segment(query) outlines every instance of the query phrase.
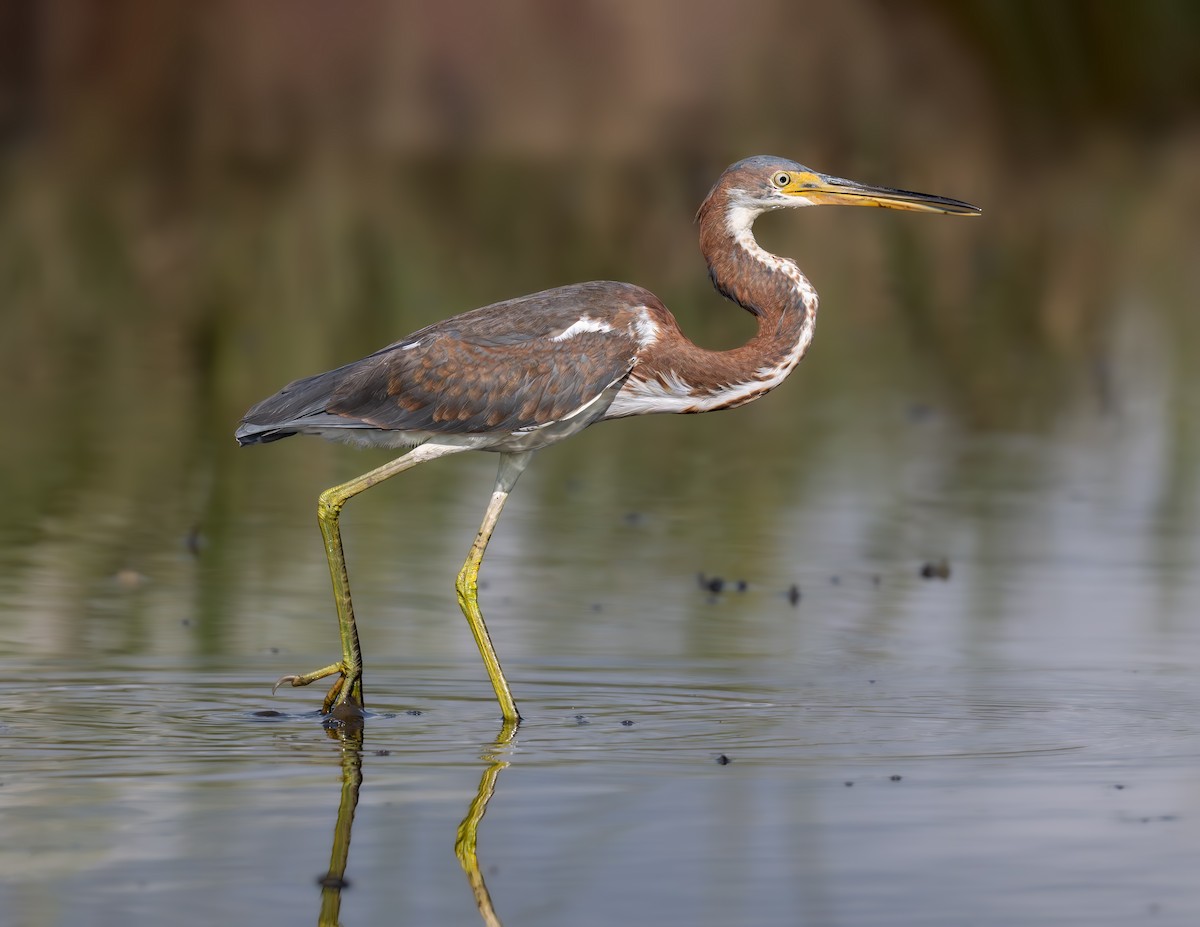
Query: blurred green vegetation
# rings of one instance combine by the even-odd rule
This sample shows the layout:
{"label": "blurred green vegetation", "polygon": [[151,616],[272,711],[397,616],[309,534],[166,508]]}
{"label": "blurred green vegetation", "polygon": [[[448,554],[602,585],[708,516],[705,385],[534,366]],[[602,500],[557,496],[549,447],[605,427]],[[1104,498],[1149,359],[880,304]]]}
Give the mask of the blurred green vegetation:
{"label": "blurred green vegetation", "polygon": [[[581,279],[626,278],[655,290],[698,342],[730,346],[749,334],[748,321],[712,293],[697,253],[690,215],[725,163],[755,152],[786,154],[836,174],[969,199],[985,208],[982,221],[919,220],[854,209],[760,223],[767,247],[798,257],[823,294],[824,315],[813,353],[803,366],[804,396],[846,396],[845,418],[806,420],[807,445],[832,439],[885,397],[935,407],[964,431],[1052,435],[1077,415],[1118,416],[1140,389],[1129,370],[1162,372],[1174,422],[1162,507],[1175,512],[1195,496],[1200,227],[1199,8],[1190,3],[866,2],[826,5],[773,2],[436,4],[119,0],[101,5],[6,0],[0,14],[0,388],[17,402],[0,451],[0,478],[10,490],[4,529],[18,544],[49,516],[95,521],[97,511],[118,524],[226,525],[254,488],[231,476],[232,430],[245,407],[292,378],[356,358],[432,320],[507,296]],[[605,441],[666,484],[729,424],[702,427],[682,446],[677,426],[613,430]],[[1125,364],[1122,330],[1144,324],[1167,350],[1148,365]],[[725,515],[751,523],[774,502],[745,483]],[[777,435],[795,415],[781,406],[736,426]],[[118,570],[143,537],[102,548],[99,572]],[[324,472],[342,458],[315,450],[303,466]]]}

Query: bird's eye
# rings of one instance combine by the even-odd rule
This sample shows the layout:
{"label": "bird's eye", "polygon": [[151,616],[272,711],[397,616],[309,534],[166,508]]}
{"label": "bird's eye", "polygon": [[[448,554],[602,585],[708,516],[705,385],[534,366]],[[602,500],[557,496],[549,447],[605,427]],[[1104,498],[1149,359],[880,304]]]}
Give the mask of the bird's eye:
{"label": "bird's eye", "polygon": [[773,184],[777,187],[782,188],[787,186],[791,181],[791,177],[789,173],[781,171],[775,174],[772,179]]}

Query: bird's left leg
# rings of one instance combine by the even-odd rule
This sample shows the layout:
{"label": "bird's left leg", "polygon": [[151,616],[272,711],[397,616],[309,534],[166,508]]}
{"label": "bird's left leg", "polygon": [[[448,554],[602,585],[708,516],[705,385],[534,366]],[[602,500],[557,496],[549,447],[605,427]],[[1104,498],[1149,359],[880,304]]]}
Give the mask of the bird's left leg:
{"label": "bird's left leg", "polygon": [[468,449],[462,446],[426,444],[417,447],[400,457],[357,478],[324,491],[319,498],[318,516],[331,576],[338,619],[342,656],[339,661],[306,674],[284,676],[276,682],[273,691],[285,683],[298,688],[332,675],[338,676],[324,700],[322,711],[326,714],[347,704],[352,708],[363,708],[361,650],[354,615],[340,529],[340,513],[345,504],[356,495],[387,479],[419,464]]}
{"label": "bird's left leg", "polygon": [[467,620],[478,647],[501,708],[503,718],[506,724],[514,724],[520,721],[520,716],[502,671],[479,607],[477,593],[478,572],[490,538],[509,494],[532,457],[532,451],[517,453],[503,453],[501,457],[494,490],[478,533],[465,562],[457,578],[456,587],[460,606]]}

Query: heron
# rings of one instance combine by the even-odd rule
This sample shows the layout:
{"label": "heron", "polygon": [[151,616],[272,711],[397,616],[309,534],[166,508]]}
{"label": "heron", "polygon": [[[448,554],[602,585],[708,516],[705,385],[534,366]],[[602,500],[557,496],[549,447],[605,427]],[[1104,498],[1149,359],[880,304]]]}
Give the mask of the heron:
{"label": "heron", "polygon": [[754,156],[734,163],[721,174],[697,211],[700,245],[715,290],[755,317],[758,331],[746,344],[727,350],[708,350],[690,341],[664,303],[646,289],[624,282],[598,281],[562,286],[477,308],[430,325],[366,357],[330,371],[298,379],[248,410],[234,434],[240,445],[261,444],[299,434],[405,451],[398,458],[319,494],[318,518],[332,580],[341,646],[340,660],[310,672],[283,676],[273,686],[302,686],[336,676],[322,704],[323,714],[364,712],[363,664],[339,522],[345,503],[366,490],[420,464],[470,450],[498,453],[498,473],[481,525],[456,580],[457,598],[479,650],[506,725],[521,719],[478,604],[478,573],[502,509],[535,451],[564,440],[599,421],[655,413],[699,413],[740,407],[780,386],[810,348],[818,310],[817,292],[794,260],[767,252],[753,236],[753,222],[766,211],[826,204],[843,204],[958,215],[979,215],[980,208],[952,198],[860,183],[815,171],[794,161],[772,156]]}

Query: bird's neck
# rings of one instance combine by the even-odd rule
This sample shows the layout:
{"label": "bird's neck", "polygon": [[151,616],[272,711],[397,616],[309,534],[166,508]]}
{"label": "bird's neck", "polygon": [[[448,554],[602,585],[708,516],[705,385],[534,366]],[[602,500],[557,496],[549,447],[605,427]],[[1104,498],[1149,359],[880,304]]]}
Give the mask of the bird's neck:
{"label": "bird's neck", "polygon": [[658,322],[676,333],[647,345],[625,388],[618,395],[605,417],[615,417],[652,412],[701,412],[738,407],[754,400],[780,385],[803,356],[812,338],[817,310],[817,293],[793,261],[773,255],[760,247],[750,231],[755,214],[732,209],[714,197],[725,194],[719,188],[703,205],[699,214],[701,247],[717,290],[756,316],[759,330],[749,342],[730,350],[712,351],[695,345],[680,333],[673,317],[663,307]]}
{"label": "bird's neck", "polygon": [[757,317],[761,330],[774,331],[782,321],[785,328],[809,326],[815,321],[818,304],[816,290],[794,261],[771,253],[759,245],[753,233],[753,223],[759,213],[749,208],[706,202],[700,213],[700,245],[714,285],[721,293]]}
{"label": "bird's neck", "polygon": [[727,363],[741,367],[745,378],[758,378],[770,370],[773,389],[795,367],[807,349],[814,332],[818,306],[816,290],[794,261],[772,254],[759,245],[751,229],[759,211],[730,204],[726,191],[718,191],[722,197],[710,197],[701,208],[699,215],[701,249],[709,268],[710,276],[717,290],[754,315],[758,323],[758,333],[746,345],[723,353]]}

